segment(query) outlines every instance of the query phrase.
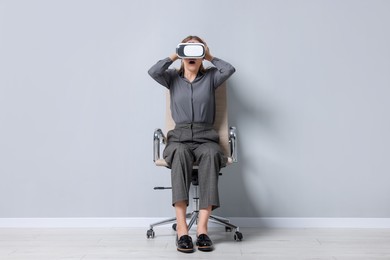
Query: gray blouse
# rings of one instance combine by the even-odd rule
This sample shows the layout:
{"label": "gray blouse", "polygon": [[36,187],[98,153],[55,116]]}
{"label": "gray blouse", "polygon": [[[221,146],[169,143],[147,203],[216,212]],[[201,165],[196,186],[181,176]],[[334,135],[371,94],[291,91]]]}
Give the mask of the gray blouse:
{"label": "gray blouse", "polygon": [[215,57],[210,61],[215,67],[208,68],[204,73],[205,74],[199,73],[194,81],[190,82],[175,69],[169,69],[169,67],[173,62],[169,57],[159,61],[148,70],[149,75],[159,83],[170,90],[171,102],[171,107],[172,117],[176,124],[191,123],[204,123],[213,124],[215,115],[215,89],[219,86],[235,72],[235,68],[230,64],[222,60]]}

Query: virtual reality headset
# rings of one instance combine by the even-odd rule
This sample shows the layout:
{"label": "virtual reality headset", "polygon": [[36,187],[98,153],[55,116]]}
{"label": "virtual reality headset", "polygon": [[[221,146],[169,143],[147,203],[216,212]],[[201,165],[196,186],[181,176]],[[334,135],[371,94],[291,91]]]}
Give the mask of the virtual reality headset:
{"label": "virtual reality headset", "polygon": [[199,59],[204,57],[205,55],[205,48],[204,44],[200,43],[181,43],[177,45],[176,52],[179,58],[194,59]]}

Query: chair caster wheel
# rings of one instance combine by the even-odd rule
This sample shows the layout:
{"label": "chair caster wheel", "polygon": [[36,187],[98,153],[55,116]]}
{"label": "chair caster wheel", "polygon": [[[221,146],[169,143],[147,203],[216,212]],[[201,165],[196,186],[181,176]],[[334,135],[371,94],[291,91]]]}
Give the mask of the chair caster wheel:
{"label": "chair caster wheel", "polygon": [[232,230],[233,229],[229,227],[225,227],[225,232],[231,232]]}
{"label": "chair caster wheel", "polygon": [[176,231],[177,225],[176,223],[172,225],[172,229],[175,231]]}
{"label": "chair caster wheel", "polygon": [[234,240],[237,241],[242,241],[243,237],[242,233],[238,231],[236,231],[234,235]]}
{"label": "chair caster wheel", "polygon": [[147,232],[147,234],[146,234],[148,239],[153,238],[155,237],[155,233],[154,233],[153,229],[149,229]]}

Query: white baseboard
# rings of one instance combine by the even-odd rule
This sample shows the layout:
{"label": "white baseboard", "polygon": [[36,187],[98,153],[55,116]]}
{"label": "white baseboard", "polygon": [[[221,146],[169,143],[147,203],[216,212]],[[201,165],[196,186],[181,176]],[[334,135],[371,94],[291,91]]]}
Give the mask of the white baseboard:
{"label": "white baseboard", "polygon": [[[390,218],[236,218],[230,218],[230,222],[240,227],[282,228],[390,228]],[[165,218],[0,218],[0,228],[118,228],[141,227],[148,228],[150,224],[163,220]]]}
{"label": "white baseboard", "polygon": [[390,228],[390,218],[231,218],[232,223],[237,223],[237,225],[244,227],[253,227],[276,228]]}

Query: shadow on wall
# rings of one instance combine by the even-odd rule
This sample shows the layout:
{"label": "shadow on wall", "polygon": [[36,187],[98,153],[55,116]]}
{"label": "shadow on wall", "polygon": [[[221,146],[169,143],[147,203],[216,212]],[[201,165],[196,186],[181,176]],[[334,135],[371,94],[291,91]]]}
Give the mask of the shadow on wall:
{"label": "shadow on wall", "polygon": [[242,98],[244,97],[237,92],[242,91],[242,86],[230,79],[228,83],[228,104],[229,126],[236,126],[238,139],[238,162],[223,169],[219,184],[221,204],[221,208],[217,210],[216,215],[220,215],[228,217],[260,217],[269,214],[263,210],[269,207],[272,200],[270,197],[270,190],[265,179],[267,174],[266,168],[261,165],[266,160],[256,148],[261,148],[261,141],[259,137],[264,133],[274,133],[273,119],[274,115],[267,107],[266,103],[259,105],[260,100],[257,100],[256,104]]}

